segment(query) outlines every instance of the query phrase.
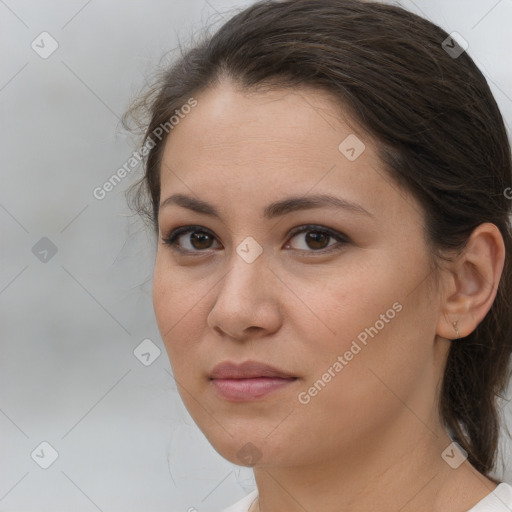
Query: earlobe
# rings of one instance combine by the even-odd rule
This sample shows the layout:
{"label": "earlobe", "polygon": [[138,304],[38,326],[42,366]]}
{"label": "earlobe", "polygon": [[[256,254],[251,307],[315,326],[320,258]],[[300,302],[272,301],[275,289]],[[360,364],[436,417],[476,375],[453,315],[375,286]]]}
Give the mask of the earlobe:
{"label": "earlobe", "polygon": [[436,332],[439,336],[449,339],[457,339],[465,337],[472,333],[489,311],[495,299],[505,260],[505,250],[503,238],[497,226],[491,223],[483,223],[473,231],[464,250],[453,262],[448,277],[450,281],[445,289],[449,290],[443,300],[441,313]]}

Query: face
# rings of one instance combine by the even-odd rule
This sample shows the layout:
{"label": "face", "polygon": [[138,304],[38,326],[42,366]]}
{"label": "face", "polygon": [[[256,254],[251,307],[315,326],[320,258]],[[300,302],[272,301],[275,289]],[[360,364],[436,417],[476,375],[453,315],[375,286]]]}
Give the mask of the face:
{"label": "face", "polygon": [[[153,301],[158,325],[182,399],[195,422],[220,454],[238,465],[312,463],[357,453],[356,447],[378,440],[388,428],[403,419],[406,406],[425,418],[431,410],[441,360],[434,342],[439,304],[428,284],[432,276],[423,232],[424,218],[417,202],[397,186],[385,172],[370,138],[358,129],[325,92],[309,89],[248,93],[224,83],[197,96],[198,105],[172,131],[166,143],[161,170],[160,235],[154,273]],[[263,378],[240,381],[210,379],[214,366],[225,361],[236,363],[255,361],[276,367],[292,379]],[[191,204],[167,199],[178,193],[210,206],[199,211]],[[410,413],[405,421],[418,421]]]}

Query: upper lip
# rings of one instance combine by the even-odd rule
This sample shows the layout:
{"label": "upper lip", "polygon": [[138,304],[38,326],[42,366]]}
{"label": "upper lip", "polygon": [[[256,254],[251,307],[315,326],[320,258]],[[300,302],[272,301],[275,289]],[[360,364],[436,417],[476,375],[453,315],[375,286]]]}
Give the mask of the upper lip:
{"label": "upper lip", "polygon": [[236,363],[228,361],[224,361],[216,365],[211,372],[210,379],[238,379],[262,377],[295,378],[293,375],[285,371],[264,363],[256,361],[246,361],[242,363]]}

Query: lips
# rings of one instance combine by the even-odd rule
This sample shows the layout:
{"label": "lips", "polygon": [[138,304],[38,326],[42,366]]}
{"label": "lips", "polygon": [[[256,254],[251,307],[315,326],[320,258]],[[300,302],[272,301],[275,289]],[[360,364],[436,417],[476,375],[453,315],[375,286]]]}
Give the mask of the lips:
{"label": "lips", "polygon": [[249,361],[239,364],[227,361],[225,361],[215,366],[211,372],[210,379],[247,379],[264,377],[271,378],[294,379],[297,378],[288,372],[267,364],[255,361]]}
{"label": "lips", "polygon": [[262,399],[266,396],[287,388],[299,378],[292,375],[288,372],[266,364],[254,361],[249,361],[239,364],[227,361],[215,366],[210,375],[210,381],[217,394],[225,400],[233,402],[250,402]]}

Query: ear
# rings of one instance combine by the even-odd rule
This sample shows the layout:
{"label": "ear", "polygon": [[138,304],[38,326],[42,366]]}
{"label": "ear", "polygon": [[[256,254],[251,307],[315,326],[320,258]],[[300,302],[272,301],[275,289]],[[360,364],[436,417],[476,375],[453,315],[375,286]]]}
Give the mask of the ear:
{"label": "ear", "polygon": [[441,313],[438,323],[436,333],[443,338],[452,339],[462,338],[471,334],[489,311],[495,299],[499,282],[503,271],[505,256],[505,248],[503,238],[497,226],[491,223],[483,223],[474,229],[462,254],[458,256],[451,266],[445,289],[446,294],[441,305]]}

